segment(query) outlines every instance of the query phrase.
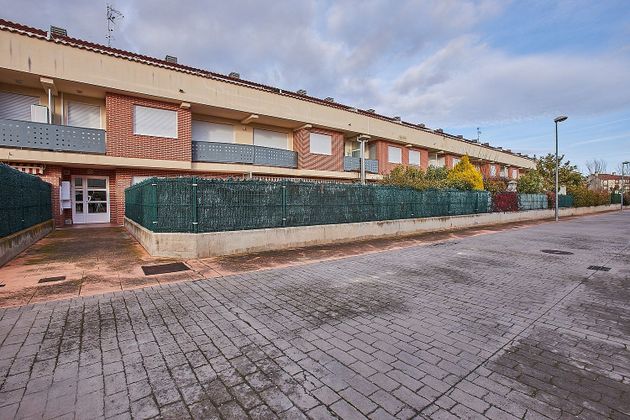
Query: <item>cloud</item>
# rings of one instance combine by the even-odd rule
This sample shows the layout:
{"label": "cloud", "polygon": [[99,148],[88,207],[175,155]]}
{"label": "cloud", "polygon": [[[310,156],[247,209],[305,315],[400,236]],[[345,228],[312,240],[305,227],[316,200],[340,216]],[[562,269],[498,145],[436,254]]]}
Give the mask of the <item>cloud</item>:
{"label": "cloud", "polygon": [[[244,78],[293,90],[304,88],[311,94],[322,97],[331,96],[344,103],[362,108],[375,108],[379,112],[435,126],[455,126],[531,119],[560,112],[585,115],[616,110],[630,103],[630,58],[622,51],[602,51],[596,54],[530,52],[517,54],[490,43],[484,35],[485,24],[501,17],[509,3],[498,0],[402,0],[395,2],[380,0],[351,1],[281,0],[266,2],[239,0],[228,2],[205,1],[185,2],[137,0],[113,3],[125,16],[116,32],[115,46],[159,57],[174,55],[183,63],[225,73],[237,70]],[[6,18],[30,25],[46,28],[52,24],[66,27],[71,35],[99,42],[106,41],[105,3],[70,0],[60,2],[49,0],[0,0],[0,5]]]}

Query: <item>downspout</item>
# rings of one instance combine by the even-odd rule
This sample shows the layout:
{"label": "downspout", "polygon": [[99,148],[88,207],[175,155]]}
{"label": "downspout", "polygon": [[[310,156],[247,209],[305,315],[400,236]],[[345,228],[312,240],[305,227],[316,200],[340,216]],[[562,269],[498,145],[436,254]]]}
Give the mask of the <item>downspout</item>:
{"label": "downspout", "polygon": [[52,110],[52,105],[53,107],[52,100],[52,92],[50,88],[47,89],[48,93],[48,123],[51,124],[52,124],[52,117],[53,119]]}

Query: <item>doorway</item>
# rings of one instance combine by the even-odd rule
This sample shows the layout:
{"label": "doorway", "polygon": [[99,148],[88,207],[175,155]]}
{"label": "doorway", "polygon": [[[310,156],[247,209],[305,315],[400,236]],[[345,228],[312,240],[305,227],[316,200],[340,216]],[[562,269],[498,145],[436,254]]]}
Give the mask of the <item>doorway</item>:
{"label": "doorway", "polygon": [[72,211],[73,224],[100,223],[110,223],[109,190],[109,178],[106,176],[72,176],[72,196],[73,198]]}

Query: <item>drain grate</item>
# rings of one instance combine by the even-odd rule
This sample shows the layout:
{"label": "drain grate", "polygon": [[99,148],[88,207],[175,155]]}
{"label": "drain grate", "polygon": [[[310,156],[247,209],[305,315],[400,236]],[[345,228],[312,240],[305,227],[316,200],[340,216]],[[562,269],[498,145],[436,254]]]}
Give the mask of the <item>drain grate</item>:
{"label": "drain grate", "polygon": [[595,266],[593,265],[588,267],[589,270],[602,271],[610,271],[611,269],[611,267],[601,266]]}
{"label": "drain grate", "polygon": [[544,249],[540,251],[547,254],[560,255],[573,255],[573,252],[566,251],[553,249]]}
{"label": "drain grate", "polygon": [[142,269],[145,275],[154,275],[163,274],[182,271],[191,270],[188,266],[181,262],[172,263],[156,265],[142,266]]}
{"label": "drain grate", "polygon": [[37,282],[39,283],[58,282],[66,279],[66,276],[64,275],[62,276],[58,276],[42,278]]}

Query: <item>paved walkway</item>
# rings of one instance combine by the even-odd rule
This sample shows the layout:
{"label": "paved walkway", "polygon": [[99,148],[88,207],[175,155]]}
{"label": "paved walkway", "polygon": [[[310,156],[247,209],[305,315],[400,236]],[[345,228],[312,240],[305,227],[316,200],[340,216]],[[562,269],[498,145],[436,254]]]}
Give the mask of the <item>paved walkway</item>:
{"label": "paved walkway", "polygon": [[[184,261],[191,270],[166,274],[146,276],[142,270],[141,266],[175,262],[171,259],[151,257],[122,227],[109,227],[81,226],[56,230],[0,269],[0,307],[16,306],[81,296],[87,296],[177,282],[219,277],[227,275],[334,259],[391,249],[397,249],[411,246],[520,228],[543,221],[503,225],[490,228],[476,228],[448,233],[425,234],[412,237],[382,239],[333,245],[327,245],[296,249],[216,258],[194,259]],[[65,277],[63,281],[39,282],[50,277]]]}
{"label": "paved walkway", "polygon": [[[0,310],[0,417],[91,418],[246,418],[328,418],[453,417],[524,418],[562,417],[627,418],[630,414],[630,214],[601,215],[353,257],[203,280],[177,283]],[[571,251],[570,255],[548,254],[543,249]],[[590,265],[610,266],[610,271],[588,270]]]}

